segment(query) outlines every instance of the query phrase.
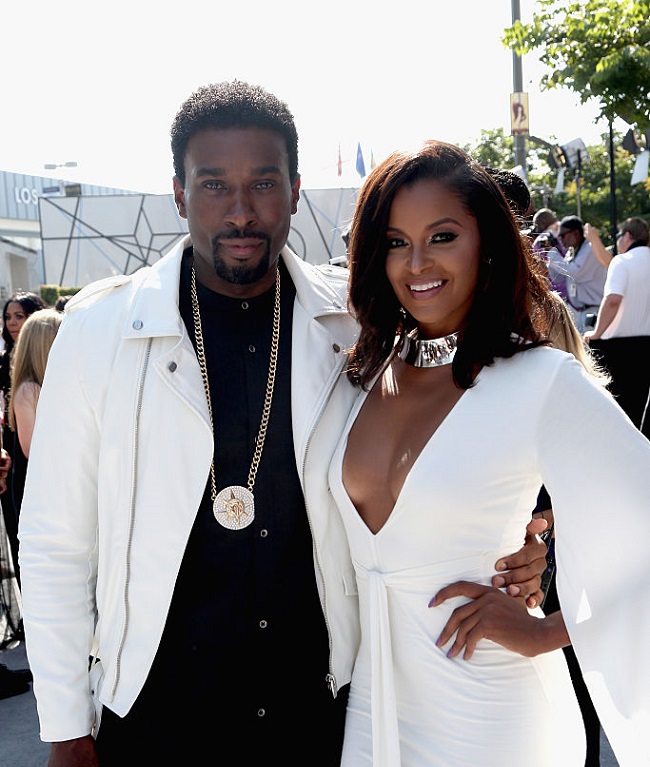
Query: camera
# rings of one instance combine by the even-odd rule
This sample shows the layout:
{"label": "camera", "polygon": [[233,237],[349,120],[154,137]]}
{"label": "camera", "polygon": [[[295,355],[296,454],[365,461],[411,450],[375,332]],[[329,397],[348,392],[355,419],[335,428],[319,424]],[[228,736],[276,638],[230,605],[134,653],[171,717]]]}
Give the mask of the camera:
{"label": "camera", "polygon": [[541,235],[540,234],[539,243],[541,247],[546,248],[557,247],[559,243],[556,237],[551,233],[545,233]]}

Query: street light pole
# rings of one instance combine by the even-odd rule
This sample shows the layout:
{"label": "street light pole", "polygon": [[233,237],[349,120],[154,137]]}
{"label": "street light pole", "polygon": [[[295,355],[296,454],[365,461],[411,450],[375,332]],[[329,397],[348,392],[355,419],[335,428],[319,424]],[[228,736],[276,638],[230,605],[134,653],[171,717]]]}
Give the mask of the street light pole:
{"label": "street light pole", "polygon": [[577,162],[575,178],[576,184],[576,212],[578,217],[581,218],[581,196],[582,174],[582,165],[581,152],[578,147],[577,154]]}
{"label": "street light pole", "polygon": [[55,169],[65,167],[70,168],[77,167],[78,163],[75,161],[68,161],[64,163],[47,163],[43,165],[44,169]]}
{"label": "street light pole", "polygon": [[[74,168],[78,167],[78,163],[75,161],[69,161],[62,163],[47,163],[43,165],[44,169],[51,170],[62,168]],[[59,180],[60,187],[59,188],[60,194],[68,196],[70,190],[72,189],[73,185],[66,186],[66,182],[62,177]]]}
{"label": "street light pole", "polygon": [[610,187],[610,230],[614,250],[613,251],[615,256],[617,253],[617,242],[616,235],[618,226],[617,222],[616,184],[614,158],[614,144],[613,121],[609,118],[609,153]]}

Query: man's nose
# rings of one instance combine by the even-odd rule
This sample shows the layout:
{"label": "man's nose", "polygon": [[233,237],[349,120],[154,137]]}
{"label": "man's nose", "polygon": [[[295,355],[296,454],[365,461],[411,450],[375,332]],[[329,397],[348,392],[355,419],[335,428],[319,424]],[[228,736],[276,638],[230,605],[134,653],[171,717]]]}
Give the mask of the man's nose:
{"label": "man's nose", "polygon": [[233,192],[226,217],[227,223],[238,228],[243,229],[252,225],[257,219],[256,213],[249,194],[245,191],[242,190]]}

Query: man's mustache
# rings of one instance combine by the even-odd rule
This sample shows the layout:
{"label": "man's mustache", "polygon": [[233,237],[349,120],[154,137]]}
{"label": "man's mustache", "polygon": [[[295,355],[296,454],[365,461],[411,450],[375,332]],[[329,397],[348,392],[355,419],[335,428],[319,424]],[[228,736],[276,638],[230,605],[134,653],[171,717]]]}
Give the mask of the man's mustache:
{"label": "man's mustache", "polygon": [[247,229],[232,228],[232,229],[222,231],[218,233],[213,237],[212,242],[213,249],[217,248],[220,240],[227,239],[260,239],[270,243],[270,236],[264,232]]}

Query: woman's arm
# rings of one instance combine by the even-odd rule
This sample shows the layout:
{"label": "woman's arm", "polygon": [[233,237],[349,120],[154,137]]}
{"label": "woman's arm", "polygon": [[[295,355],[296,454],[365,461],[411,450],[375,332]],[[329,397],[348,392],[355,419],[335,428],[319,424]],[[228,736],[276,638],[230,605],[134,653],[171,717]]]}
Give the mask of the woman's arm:
{"label": "woman's arm", "polygon": [[17,433],[20,446],[25,456],[29,459],[29,454],[36,415],[36,409],[40,393],[41,387],[34,382],[25,382],[19,386],[17,390],[12,394],[13,400],[14,415]]}

